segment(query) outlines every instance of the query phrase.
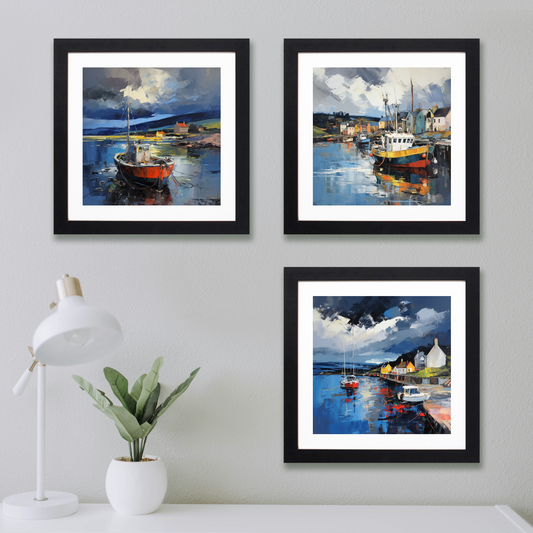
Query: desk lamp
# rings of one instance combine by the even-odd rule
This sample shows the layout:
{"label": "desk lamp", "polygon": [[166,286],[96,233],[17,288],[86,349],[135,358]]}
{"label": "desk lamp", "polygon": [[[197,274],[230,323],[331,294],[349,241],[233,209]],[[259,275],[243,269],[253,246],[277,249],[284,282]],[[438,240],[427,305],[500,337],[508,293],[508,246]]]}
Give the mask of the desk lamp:
{"label": "desk lamp", "polygon": [[78,279],[64,274],[62,279],[57,281],[58,304],[53,303],[50,307],[57,307],[56,312],[41,323],[34,333],[33,346],[30,350],[34,360],[31,366],[26,370],[13,389],[14,395],[21,395],[26,385],[33,374],[33,369],[37,367],[38,382],[37,405],[37,486],[36,491],[22,493],[9,496],[3,500],[3,514],[9,518],[24,519],[43,519],[58,518],[74,514],[78,508],[78,496],[69,493],[45,490],[45,409],[46,365],[66,366],[82,364],[107,356],[119,346],[122,340],[122,331],[116,318],[109,313],[96,307],[86,305]]}

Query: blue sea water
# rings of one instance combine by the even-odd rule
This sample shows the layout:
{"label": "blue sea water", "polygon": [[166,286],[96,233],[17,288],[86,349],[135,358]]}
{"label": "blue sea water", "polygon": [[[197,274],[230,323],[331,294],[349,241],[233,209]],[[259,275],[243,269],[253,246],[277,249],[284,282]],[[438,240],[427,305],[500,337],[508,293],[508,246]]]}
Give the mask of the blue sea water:
{"label": "blue sea water", "polygon": [[171,156],[175,163],[173,173],[174,179],[169,179],[168,184],[161,193],[151,190],[133,190],[127,187],[117,187],[117,182],[121,182],[114,163],[114,154],[125,152],[126,142],[122,141],[117,142],[105,139],[91,140],[83,139],[83,205],[220,205],[221,199],[220,174],[220,150],[209,148],[188,148],[180,146],[172,146],[172,142],[154,141],[150,143],[153,156]]}
{"label": "blue sea water", "polygon": [[374,168],[370,151],[358,148],[357,143],[349,142],[338,143],[334,142],[313,144],[313,205],[355,205],[359,206],[370,205],[451,205],[450,161],[444,158],[438,159],[438,164],[432,164],[426,169],[401,169],[389,167]]}
{"label": "blue sea water", "polygon": [[400,385],[386,381],[380,378],[365,376],[358,376],[359,388],[353,392],[340,387],[341,376],[337,374],[329,375],[320,375],[315,372],[313,379],[313,433],[318,434],[420,434],[430,432],[431,428],[427,427],[422,404],[411,405],[399,402],[396,398],[396,393],[403,389]]}

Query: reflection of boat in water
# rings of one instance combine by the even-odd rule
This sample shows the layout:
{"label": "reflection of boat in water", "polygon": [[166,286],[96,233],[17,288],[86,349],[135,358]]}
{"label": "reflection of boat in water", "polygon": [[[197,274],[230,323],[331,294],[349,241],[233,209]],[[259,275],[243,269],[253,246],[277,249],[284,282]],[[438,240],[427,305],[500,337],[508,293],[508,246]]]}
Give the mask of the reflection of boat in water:
{"label": "reflection of boat in water", "polygon": [[359,133],[357,137],[357,144],[362,147],[364,148],[368,148],[370,144],[370,138],[367,134],[363,133]]}
{"label": "reflection of boat in water", "polygon": [[434,148],[432,145],[414,146],[414,135],[406,133],[387,133],[382,136],[381,143],[372,145],[372,153],[375,159],[374,165],[379,166],[387,165],[399,167],[424,168],[428,166],[431,162]]}
{"label": "reflection of boat in water", "polygon": [[120,174],[127,179],[129,179],[138,184],[149,187],[154,187],[161,190],[166,183],[174,168],[174,160],[169,157],[153,157],[149,145],[143,144],[141,139],[137,142],[130,142],[129,106],[127,106],[127,136],[126,151],[115,155],[114,160]]}
{"label": "reflection of boat in water", "polygon": [[428,176],[428,171],[424,168],[411,168],[405,169],[388,167],[390,168],[376,169],[375,167],[373,171],[378,180],[378,184],[385,185],[390,185],[398,188],[400,192],[416,194],[423,196],[429,194],[432,183]]}
{"label": "reflection of boat in water", "polygon": [[397,396],[400,401],[411,403],[418,403],[426,401],[430,397],[430,393],[421,393],[416,386],[403,386],[403,392],[398,393]]}

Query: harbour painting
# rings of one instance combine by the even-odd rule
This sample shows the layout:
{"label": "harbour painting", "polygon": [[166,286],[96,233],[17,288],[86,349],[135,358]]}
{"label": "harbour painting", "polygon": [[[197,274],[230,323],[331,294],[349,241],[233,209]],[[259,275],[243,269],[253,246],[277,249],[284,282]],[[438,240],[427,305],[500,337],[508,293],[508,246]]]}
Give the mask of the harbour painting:
{"label": "harbour painting", "polygon": [[54,39],[54,234],[249,234],[249,39]]}
{"label": "harbour painting", "polygon": [[479,39],[286,39],[285,47],[285,234],[479,234]]}
{"label": "harbour painting", "polygon": [[313,205],[406,206],[451,205],[451,119],[452,115],[451,68],[399,68],[350,66],[343,68],[313,68]]}
{"label": "harbour painting", "polygon": [[158,205],[199,206],[220,205],[221,199],[221,68],[122,68],[83,68],[83,204],[93,206]]}
{"label": "harbour painting", "polygon": [[415,267],[286,267],[284,276],[285,284],[284,360],[285,462],[416,462],[479,462],[479,268]]}
{"label": "harbour painting", "polygon": [[314,297],[313,308],[313,434],[372,434],[379,435],[402,434],[450,434],[452,428],[451,411],[451,298],[447,296],[346,296]]}

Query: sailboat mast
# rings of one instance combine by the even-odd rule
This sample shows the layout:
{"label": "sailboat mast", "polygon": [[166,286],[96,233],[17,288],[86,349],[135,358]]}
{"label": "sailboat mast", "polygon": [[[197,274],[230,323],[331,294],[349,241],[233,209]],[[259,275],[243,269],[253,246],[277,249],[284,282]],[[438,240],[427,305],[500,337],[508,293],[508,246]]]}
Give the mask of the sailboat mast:
{"label": "sailboat mast", "polygon": [[353,329],[352,332],[352,375],[354,375],[354,340]]}
{"label": "sailboat mast", "polygon": [[344,352],[344,356],[343,371],[343,375],[345,375],[346,374],[345,369],[345,344],[343,343]]}
{"label": "sailboat mast", "polygon": [[126,97],[127,117],[127,139],[126,156],[126,160],[129,160],[130,146],[130,130],[129,111],[129,105],[127,101],[127,97]]}

